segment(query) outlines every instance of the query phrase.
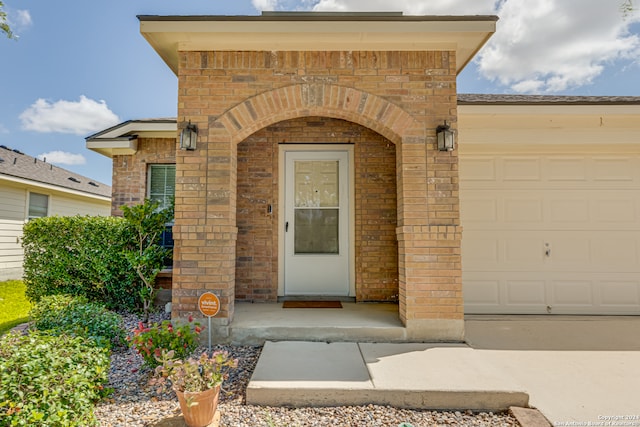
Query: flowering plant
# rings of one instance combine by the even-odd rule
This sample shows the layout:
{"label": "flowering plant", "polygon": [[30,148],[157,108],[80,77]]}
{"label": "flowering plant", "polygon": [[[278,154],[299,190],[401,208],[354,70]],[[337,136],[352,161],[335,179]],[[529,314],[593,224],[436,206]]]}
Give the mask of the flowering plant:
{"label": "flowering plant", "polygon": [[174,390],[182,392],[202,392],[220,386],[227,377],[230,369],[237,368],[238,363],[237,359],[232,359],[227,351],[216,351],[209,357],[206,351],[198,358],[193,358],[183,359],[175,358],[175,353],[172,349],[171,351],[162,351],[161,356],[157,358],[159,363],[154,372],[154,377],[151,379],[150,384],[159,386],[158,393],[167,387],[169,381]]}
{"label": "flowering plant", "polygon": [[146,365],[153,368],[160,364],[157,358],[160,357],[163,351],[172,351],[176,358],[184,358],[195,350],[198,344],[198,336],[204,328],[190,316],[187,323],[174,326],[168,319],[159,324],[154,322],[151,326],[146,326],[141,321],[133,331],[133,336],[126,337],[130,345],[135,348],[138,354],[142,356]]}

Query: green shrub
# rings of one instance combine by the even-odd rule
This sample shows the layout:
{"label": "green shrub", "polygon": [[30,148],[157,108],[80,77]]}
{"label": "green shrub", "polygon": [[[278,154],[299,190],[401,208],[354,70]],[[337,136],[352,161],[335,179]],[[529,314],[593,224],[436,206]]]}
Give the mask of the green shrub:
{"label": "green shrub", "polygon": [[203,329],[198,322],[193,322],[193,318],[189,317],[189,323],[175,326],[168,319],[159,324],[154,322],[151,326],[145,326],[141,321],[133,332],[133,337],[128,336],[129,343],[144,360],[146,366],[153,368],[161,364],[156,358],[161,356],[162,352],[174,351],[174,357],[178,359],[184,359],[194,351],[198,345],[198,336]]}
{"label": "green shrub", "polygon": [[26,296],[34,302],[47,295],[63,294],[84,295],[89,301],[102,302],[109,308],[115,308],[132,310],[139,309],[141,305],[137,291],[131,291],[138,288],[138,278],[126,258],[125,253],[134,243],[132,229],[125,219],[114,217],[101,217],[75,216],[73,217],[49,217],[33,219],[25,224],[24,229],[23,245],[25,254],[24,263],[24,280],[27,287]]}
{"label": "green shrub", "polygon": [[95,402],[107,394],[106,386],[108,379],[109,358],[107,349],[93,346],[91,342],[81,337],[72,337],[67,335],[53,336],[33,332],[26,335],[10,333],[0,338],[0,426],[23,426],[44,425],[52,427],[73,426],[92,426],[97,424],[93,411]]}
{"label": "green shrub", "polygon": [[79,336],[91,339],[99,346],[104,347],[123,345],[125,333],[121,316],[108,310],[104,306],[97,303],[89,303],[84,296],[58,295],[42,297],[31,310],[30,316],[38,330],[45,331],[58,335],[64,333],[75,336]]}
{"label": "green shrub", "polygon": [[131,266],[135,271],[142,283],[138,292],[141,300],[144,317],[144,322],[148,322],[149,316],[156,293],[155,280],[157,275],[163,267],[164,261],[171,251],[159,245],[162,232],[166,229],[166,225],[174,216],[173,204],[168,208],[160,209],[160,202],[147,199],[142,204],[121,207],[125,219],[133,231],[134,243],[130,250],[126,251],[125,255]]}

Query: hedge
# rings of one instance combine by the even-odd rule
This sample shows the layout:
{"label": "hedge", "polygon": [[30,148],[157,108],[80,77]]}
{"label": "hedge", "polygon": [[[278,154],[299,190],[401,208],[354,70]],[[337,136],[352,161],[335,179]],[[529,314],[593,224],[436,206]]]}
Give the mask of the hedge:
{"label": "hedge", "polygon": [[36,302],[44,296],[60,294],[83,295],[90,301],[103,302],[108,308],[134,310],[139,308],[140,302],[136,275],[126,258],[125,253],[133,241],[132,229],[122,217],[93,217],[87,216],[59,217],[55,216],[30,220],[24,227],[23,245],[25,254],[24,263],[24,280],[27,287],[26,294],[29,299]]}
{"label": "hedge", "polygon": [[106,348],[94,346],[94,342],[81,337],[73,337],[66,335],[53,336],[36,331],[25,335],[19,335],[12,332],[0,337],[0,426],[41,426],[57,427],[80,426],[96,426],[97,422],[94,413],[94,404],[111,391],[106,386],[108,382],[109,352]]}
{"label": "hedge", "polygon": [[89,302],[82,296],[58,295],[42,297],[29,313],[34,328],[53,335],[67,334],[73,336],[80,336],[94,341],[97,346],[109,348],[125,345],[125,333],[122,316],[107,309],[99,303]]}

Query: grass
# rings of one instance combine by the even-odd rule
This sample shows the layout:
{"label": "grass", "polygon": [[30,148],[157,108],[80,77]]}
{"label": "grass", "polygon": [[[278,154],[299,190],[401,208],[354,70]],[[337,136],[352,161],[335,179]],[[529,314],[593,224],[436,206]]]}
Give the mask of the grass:
{"label": "grass", "polygon": [[0,282],[0,336],[15,326],[28,321],[28,314],[31,308],[31,304],[27,299],[25,295],[26,288],[23,282],[19,280],[11,280]]}

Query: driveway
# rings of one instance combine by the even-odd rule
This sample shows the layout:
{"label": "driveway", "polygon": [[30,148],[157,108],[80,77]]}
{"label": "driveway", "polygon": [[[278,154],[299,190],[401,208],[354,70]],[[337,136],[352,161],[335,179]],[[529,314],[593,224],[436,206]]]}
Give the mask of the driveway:
{"label": "driveway", "polygon": [[640,426],[640,316],[596,316],[468,316],[465,323],[468,344],[472,347],[478,358],[487,364],[499,368],[512,379],[514,383],[529,394],[531,406],[537,408],[556,426],[569,425],[584,426],[611,425]]}

